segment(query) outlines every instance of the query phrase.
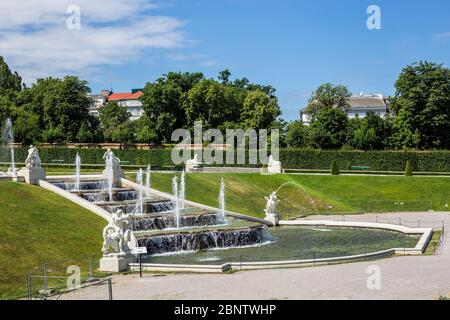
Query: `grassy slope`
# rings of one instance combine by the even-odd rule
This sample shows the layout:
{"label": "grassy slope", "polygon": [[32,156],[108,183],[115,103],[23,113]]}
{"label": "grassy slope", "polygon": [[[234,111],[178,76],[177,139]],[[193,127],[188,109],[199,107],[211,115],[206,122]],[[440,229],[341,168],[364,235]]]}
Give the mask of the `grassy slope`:
{"label": "grassy slope", "polygon": [[[447,210],[445,204],[450,202],[450,178],[359,176],[280,175],[266,176],[255,174],[198,174],[186,176],[187,199],[200,202],[208,205],[217,206],[217,200],[220,178],[224,177],[226,184],[226,193],[227,209],[251,215],[262,217],[265,204],[264,196],[269,194],[285,182],[291,181],[303,187],[313,199],[318,210],[339,213],[358,213],[362,202],[365,207],[367,201],[371,201],[369,206],[375,210],[384,210],[393,211],[397,210],[396,200],[402,200],[401,210],[428,210],[429,200],[433,201],[433,210]],[[283,211],[291,209],[294,213],[298,213],[301,207],[309,208],[310,214],[312,206],[311,201],[299,187],[288,185],[279,192],[279,196],[282,201],[279,208]],[[152,186],[167,192],[171,190],[171,174],[152,174]]]}
{"label": "grassy slope", "polygon": [[89,256],[99,257],[101,253],[102,237],[102,230],[106,223],[103,219],[59,196],[38,187],[10,182],[0,182],[0,264],[1,268],[0,279],[0,299],[18,298],[25,295],[25,274],[44,262],[67,259],[80,259]]}

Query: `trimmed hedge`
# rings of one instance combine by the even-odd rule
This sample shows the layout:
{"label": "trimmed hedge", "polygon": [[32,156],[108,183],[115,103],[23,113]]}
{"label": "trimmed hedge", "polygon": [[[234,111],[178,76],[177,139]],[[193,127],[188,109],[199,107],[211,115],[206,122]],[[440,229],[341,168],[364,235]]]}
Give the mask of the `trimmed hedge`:
{"label": "trimmed hedge", "polygon": [[367,152],[357,151],[328,151],[295,149],[284,149],[280,151],[280,160],[284,168],[313,169],[325,170],[329,168],[331,162],[335,160],[340,168],[344,170],[348,170],[353,166],[369,166],[371,171],[404,171],[406,162],[409,160],[415,172],[450,172],[450,151],[444,151],[415,152],[391,151],[371,151]]}
{"label": "trimmed hedge", "polygon": [[[409,152],[397,151],[371,151],[367,152],[357,151],[330,151],[295,149],[281,149],[280,154],[280,160],[284,169],[298,169],[329,170],[331,162],[335,161],[341,170],[348,170],[353,166],[369,166],[371,171],[405,171],[405,163],[409,160],[415,172],[450,172],[450,151]],[[139,165],[146,166],[150,163],[154,166],[174,167],[171,158],[172,149],[168,148],[140,150],[133,149],[113,151],[123,161],[128,161],[130,165]],[[40,148],[41,161],[48,164],[52,160],[64,160],[65,164],[74,163],[75,156],[78,151],[84,164],[103,164],[102,157],[105,151],[101,149],[77,149],[54,147],[56,148]],[[27,153],[27,147],[22,147],[15,150],[16,161],[24,163]],[[0,148],[0,162],[9,162],[9,151],[4,148]]]}

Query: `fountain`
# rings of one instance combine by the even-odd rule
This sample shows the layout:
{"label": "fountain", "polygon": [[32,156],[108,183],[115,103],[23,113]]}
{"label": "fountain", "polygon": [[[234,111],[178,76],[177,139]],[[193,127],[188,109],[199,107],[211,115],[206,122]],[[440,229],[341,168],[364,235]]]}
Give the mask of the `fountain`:
{"label": "fountain", "polygon": [[151,179],[151,167],[152,166],[148,165],[146,173],[146,198],[150,198]]}
{"label": "fountain", "polygon": [[74,190],[79,191],[80,189],[80,183],[81,165],[81,158],[79,155],[79,153],[76,154],[75,163],[75,168],[76,166],[75,175],[75,185]]}
{"label": "fountain", "polygon": [[173,177],[172,182],[172,190],[173,198],[172,196],[173,210],[176,221],[176,228],[179,229],[180,227],[180,211],[179,202],[178,185],[178,181],[177,177]]}
{"label": "fountain", "polygon": [[185,207],[185,171],[184,169],[181,175],[180,190],[180,208],[182,211]]}
{"label": "fountain", "polygon": [[224,180],[225,179],[221,178],[221,182],[219,196],[219,206],[220,210],[218,213],[218,221],[222,223],[226,223],[225,201],[225,185]]}
{"label": "fountain", "polygon": [[139,213],[143,214],[144,212],[144,198],[143,193],[144,189],[143,182],[143,170],[141,169],[140,168],[137,174],[136,181],[139,185],[138,201],[137,206]]}
{"label": "fountain", "polygon": [[113,191],[112,193],[114,183],[113,164],[113,158],[111,157],[107,157],[106,160],[106,166],[105,170],[106,178],[106,191],[108,194],[109,198],[109,202],[113,202]]}
{"label": "fountain", "polygon": [[5,122],[4,128],[3,131],[3,141],[7,148],[9,148],[10,158],[10,162],[11,164],[5,176],[16,177],[17,173],[16,166],[15,167],[14,140],[13,127],[12,122],[10,118],[8,118]]}

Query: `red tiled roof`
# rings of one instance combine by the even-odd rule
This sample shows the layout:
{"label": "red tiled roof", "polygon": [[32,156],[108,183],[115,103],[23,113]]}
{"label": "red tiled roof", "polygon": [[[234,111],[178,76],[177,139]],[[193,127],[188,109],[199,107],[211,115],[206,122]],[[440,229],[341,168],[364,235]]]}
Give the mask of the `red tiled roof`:
{"label": "red tiled roof", "polygon": [[108,101],[114,101],[133,100],[138,100],[143,94],[143,92],[139,91],[134,93],[127,92],[129,93],[114,93],[109,96],[108,97]]}

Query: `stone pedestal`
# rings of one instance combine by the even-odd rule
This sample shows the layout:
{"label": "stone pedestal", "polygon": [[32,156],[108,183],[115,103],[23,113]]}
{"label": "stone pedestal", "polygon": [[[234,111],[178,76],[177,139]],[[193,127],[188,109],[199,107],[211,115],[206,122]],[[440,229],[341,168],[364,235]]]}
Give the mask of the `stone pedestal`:
{"label": "stone pedestal", "polygon": [[[122,185],[121,179],[124,177],[124,173],[122,169],[118,166],[117,166],[113,168],[113,182],[116,186],[120,188]],[[103,177],[106,181],[108,178],[108,174],[107,169],[104,169],[102,175],[103,173]]]}
{"label": "stone pedestal", "polygon": [[273,226],[277,226],[279,225],[280,215],[277,213],[273,213],[275,214],[266,214],[264,220],[269,221]]}
{"label": "stone pedestal", "polygon": [[18,171],[17,175],[18,179],[23,178],[27,184],[32,184],[37,185],[39,184],[39,180],[45,180],[46,178],[46,173],[44,169],[42,168],[22,168],[22,169]]}
{"label": "stone pedestal", "polygon": [[100,271],[105,272],[120,272],[127,271],[128,269],[128,265],[129,263],[133,263],[135,262],[135,258],[136,257],[128,255],[130,256],[121,256],[103,257],[100,261]]}
{"label": "stone pedestal", "polygon": [[281,163],[277,162],[274,163],[268,166],[268,173],[275,174],[281,174],[282,172],[282,170]]}

